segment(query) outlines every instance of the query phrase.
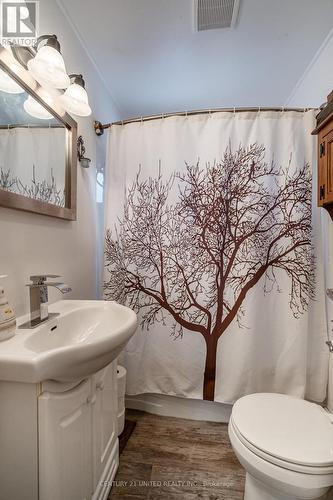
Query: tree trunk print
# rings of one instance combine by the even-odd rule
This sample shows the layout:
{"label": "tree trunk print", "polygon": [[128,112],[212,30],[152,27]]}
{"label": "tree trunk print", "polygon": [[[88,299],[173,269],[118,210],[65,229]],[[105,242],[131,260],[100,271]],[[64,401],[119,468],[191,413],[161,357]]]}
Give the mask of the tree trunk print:
{"label": "tree trunk print", "polygon": [[216,335],[209,335],[206,340],[206,358],[204,374],[203,391],[203,399],[208,400],[214,400],[215,385],[216,371],[216,352],[217,348],[218,336]]}
{"label": "tree trunk print", "polygon": [[304,165],[294,174],[289,165],[285,168],[265,162],[265,147],[256,143],[246,147],[239,147],[237,151],[226,150],[221,161],[204,165],[186,165],[185,172],[173,174],[165,180],[160,171],[156,178],[141,179],[140,170],[127,194],[123,217],[116,226],[113,235],[109,229],[106,235],[106,267],[110,277],[105,283],[105,298],[127,304],[141,314],[141,326],[148,328],[157,321],[165,325],[168,317],[172,319],[172,335],[181,339],[184,333],[196,332],[204,337],[206,348],[206,361],[204,370],[203,397],[208,400],[214,400],[216,369],[216,354],[218,341],[234,320],[242,327],[241,319],[244,315],[243,305],[249,291],[261,281],[265,294],[278,286],[279,275],[284,272],[290,281],[289,303],[296,318],[306,309],[309,299],[314,297],[314,271],[311,243],[311,181],[308,165]]}

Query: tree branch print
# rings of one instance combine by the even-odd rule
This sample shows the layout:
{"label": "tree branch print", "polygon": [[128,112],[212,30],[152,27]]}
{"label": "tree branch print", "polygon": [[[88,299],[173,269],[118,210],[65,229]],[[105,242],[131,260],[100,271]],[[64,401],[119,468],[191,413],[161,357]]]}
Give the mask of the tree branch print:
{"label": "tree branch print", "polygon": [[[234,152],[228,146],[221,161],[204,165],[186,165],[185,171],[164,179],[160,171],[156,178],[141,179],[140,169],[127,194],[123,218],[119,220],[113,233],[107,229],[105,253],[109,278],[105,283],[105,298],[127,304],[141,314],[142,326],[148,327],[157,322],[164,323],[167,315],[173,319],[172,335],[178,338],[195,331],[203,336],[206,346],[206,359],[203,386],[203,399],[214,400],[217,344],[220,337],[234,320],[240,324],[244,313],[244,302],[250,290],[260,282],[267,294],[277,285],[279,273],[286,273],[290,282],[289,305],[296,318],[307,308],[308,303],[314,296],[314,267],[311,243],[311,179],[308,165],[302,166],[296,173],[292,173],[290,163],[285,169],[265,160],[265,147],[256,143],[246,147],[241,146]],[[171,196],[178,187],[177,202],[170,202]]]}

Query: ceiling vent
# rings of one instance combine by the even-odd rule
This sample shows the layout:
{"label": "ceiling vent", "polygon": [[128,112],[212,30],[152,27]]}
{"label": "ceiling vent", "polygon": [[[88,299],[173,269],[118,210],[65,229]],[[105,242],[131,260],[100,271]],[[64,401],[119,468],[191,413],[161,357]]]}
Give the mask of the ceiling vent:
{"label": "ceiling vent", "polygon": [[234,27],[238,16],[240,0],[196,0],[196,30],[201,31],[215,29],[232,28]]}

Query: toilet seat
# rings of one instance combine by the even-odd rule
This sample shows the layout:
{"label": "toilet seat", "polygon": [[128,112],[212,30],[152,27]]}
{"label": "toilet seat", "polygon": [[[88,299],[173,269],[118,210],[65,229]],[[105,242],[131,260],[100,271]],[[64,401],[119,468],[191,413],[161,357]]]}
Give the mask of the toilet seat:
{"label": "toilet seat", "polygon": [[333,425],[331,421],[331,415],[318,405],[296,398],[280,394],[259,393],[244,397],[237,401],[234,405],[230,422],[236,436],[249,450],[259,457],[275,465],[291,471],[307,474],[333,474]]}
{"label": "toilet seat", "polygon": [[333,465],[325,467],[317,466],[307,466],[291,463],[293,462],[284,461],[273,455],[265,452],[256,447],[250,443],[242,436],[237,428],[233,423],[232,418],[229,423],[233,430],[237,438],[247,449],[258,457],[274,465],[292,472],[298,472],[303,474],[316,475],[322,475],[333,474]]}

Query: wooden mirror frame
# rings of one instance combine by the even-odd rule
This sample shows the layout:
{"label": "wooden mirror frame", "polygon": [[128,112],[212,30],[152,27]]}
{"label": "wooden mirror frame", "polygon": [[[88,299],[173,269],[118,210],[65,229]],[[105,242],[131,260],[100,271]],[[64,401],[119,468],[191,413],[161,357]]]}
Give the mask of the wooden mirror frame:
{"label": "wooden mirror frame", "polygon": [[33,199],[19,194],[13,193],[0,189],[0,206],[3,207],[16,209],[50,216],[73,221],[76,220],[77,196],[77,122],[56,104],[52,107],[43,100],[39,94],[42,87],[33,79],[27,70],[16,62],[17,72],[10,68],[10,63],[14,61],[14,56],[0,44],[0,68],[8,74],[30,95],[46,109],[58,120],[63,124],[66,129],[66,154],[65,177],[65,207],[60,207],[46,202]]}

